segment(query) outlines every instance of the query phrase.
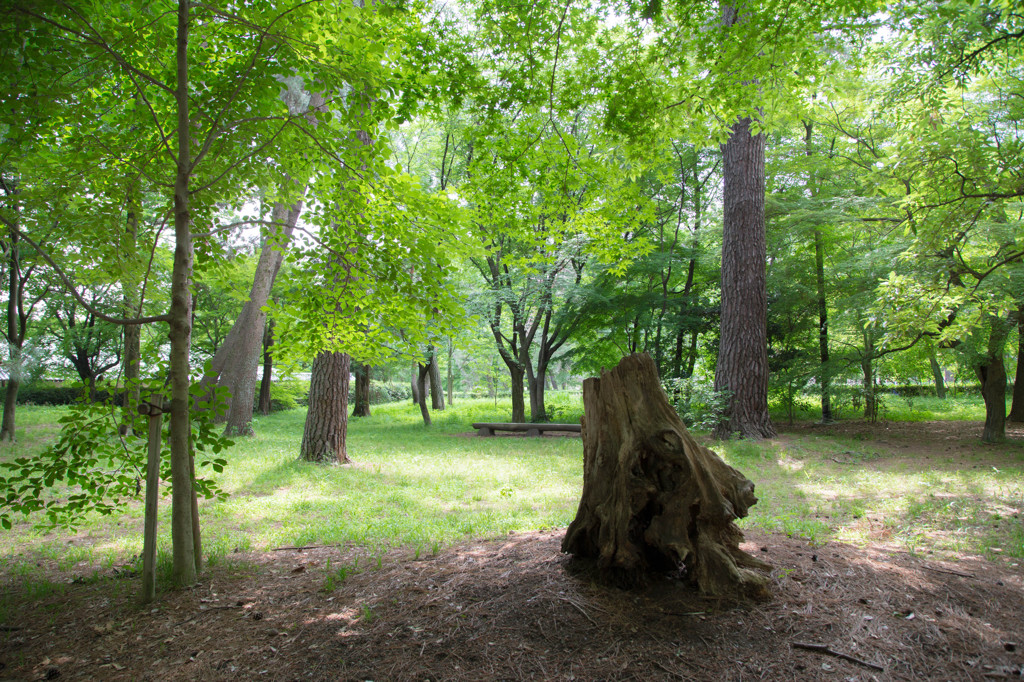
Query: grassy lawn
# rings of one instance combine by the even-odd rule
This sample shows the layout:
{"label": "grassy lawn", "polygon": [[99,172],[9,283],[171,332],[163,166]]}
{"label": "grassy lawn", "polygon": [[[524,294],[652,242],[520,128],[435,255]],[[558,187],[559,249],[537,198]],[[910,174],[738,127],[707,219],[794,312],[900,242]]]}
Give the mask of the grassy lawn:
{"label": "grassy lawn", "polygon": [[[417,409],[404,403],[374,407],[374,417],[350,421],[348,446],[353,466],[325,467],[297,461],[305,410],[283,412],[256,420],[256,437],[241,441],[226,454],[230,465],[218,478],[229,499],[201,501],[205,551],[210,564],[231,560],[234,551],[311,544],[349,544],[372,554],[400,544],[417,553],[433,553],[449,543],[523,530],[565,527],[574,516],[582,485],[582,448],[579,438],[480,438],[469,435],[471,421],[506,421],[510,405],[484,400],[466,401],[435,415],[433,428],[423,428]],[[799,432],[765,443],[737,441],[710,445],[756,483],[760,501],[742,525],[790,534],[815,542],[883,543],[911,551],[949,556],[965,553],[1024,558],[1024,448],[1019,442],[939,456],[908,454],[889,442]],[[141,503],[130,503],[121,514],[88,518],[75,532],[39,530],[33,518],[19,518],[13,530],[0,535],[0,573],[29,581],[44,568],[56,568],[88,577],[132,561],[141,551]],[[22,407],[18,443],[0,448],[3,460],[35,453],[54,437],[62,408]],[[929,417],[976,418],[979,406],[948,400],[945,413],[928,404]],[[581,411],[578,396],[554,396],[561,421],[577,421]],[[165,566],[169,563],[169,499],[162,500],[160,552]],[[916,399],[917,415],[929,401]]]}

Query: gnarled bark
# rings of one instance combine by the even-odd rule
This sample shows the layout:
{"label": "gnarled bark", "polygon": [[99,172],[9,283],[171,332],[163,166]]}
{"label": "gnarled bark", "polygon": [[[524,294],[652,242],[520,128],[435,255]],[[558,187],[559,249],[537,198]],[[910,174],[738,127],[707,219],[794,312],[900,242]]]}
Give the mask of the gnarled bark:
{"label": "gnarled bark", "polygon": [[316,356],[313,363],[309,396],[309,405],[300,452],[301,458],[306,461],[329,464],[334,463],[344,464],[349,462],[346,448],[348,396],[350,373],[350,356],[344,353],[323,351]]}
{"label": "gnarled bark", "polygon": [[619,586],[634,586],[652,572],[679,571],[705,594],[762,597],[767,595],[767,577],[750,569],[768,566],[738,548],[743,535],[734,523],[755,503],[754,484],[708,449],[695,443],[663,392],[653,360],[645,353],[624,358],[616,368],[583,382],[584,416],[582,434],[584,449],[584,489],[577,514],[567,531],[561,549],[581,559],[595,560],[601,576]]}

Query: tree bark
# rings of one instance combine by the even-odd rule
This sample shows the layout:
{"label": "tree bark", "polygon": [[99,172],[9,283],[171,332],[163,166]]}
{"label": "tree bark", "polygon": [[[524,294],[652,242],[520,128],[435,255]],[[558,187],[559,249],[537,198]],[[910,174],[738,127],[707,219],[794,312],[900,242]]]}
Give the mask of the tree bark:
{"label": "tree bark", "polygon": [[258,410],[261,415],[269,415],[272,407],[271,392],[273,368],[273,357],[272,348],[274,344],[274,335],[275,319],[268,319],[263,338],[263,364],[258,403]]}
{"label": "tree bark", "polygon": [[764,209],[765,178],[764,173],[765,139],[763,133],[752,137],[750,130],[751,120],[747,118],[736,122],[727,143],[722,148],[724,167],[724,212],[721,281],[721,333],[715,380],[715,391],[728,391],[730,395],[725,412],[715,431],[716,438],[727,438],[738,432],[743,438],[771,438],[776,434],[768,412],[767,397],[769,371],[767,353],[766,240]]}
{"label": "tree bark", "polygon": [[190,382],[190,354],[192,300],[190,287],[193,263],[189,193],[191,165],[188,83],[189,0],[179,0],[176,45],[177,165],[174,189],[174,224],[175,244],[171,282],[170,339],[170,356],[169,367],[171,391],[170,422],[170,450],[172,494],[172,579],[177,586],[196,583],[197,575],[192,511],[191,446],[189,394]]}
{"label": "tree bark", "polygon": [[429,369],[431,404],[432,409],[442,411],[445,409],[445,402],[443,389],[436,349],[432,352]]}
{"label": "tree bark", "polygon": [[372,372],[372,366],[362,363],[356,362],[354,365],[355,384],[353,417],[367,417],[371,416],[370,398],[370,392]]}
{"label": "tree bark", "polygon": [[756,502],[753,483],[691,437],[662,390],[654,361],[646,354],[625,357],[616,368],[583,382],[584,416],[583,420],[584,482],[579,509],[563,540],[562,551],[595,563],[600,577],[622,587],[637,585],[653,572],[672,572],[681,575],[706,594],[757,597],[767,596],[767,577],[750,569],[768,566],[738,548],[743,535],[734,523]]}
{"label": "tree bark", "polygon": [[11,442],[15,440],[17,397],[21,381],[22,361],[21,353],[24,340],[24,332],[20,324],[19,309],[22,303],[23,291],[21,279],[18,231],[10,230],[7,259],[8,273],[7,321],[6,337],[8,344],[8,380],[5,389],[5,396],[2,420],[0,424],[0,442]]}
{"label": "tree bark", "polygon": [[1011,408],[1007,420],[1017,423],[1024,422],[1024,306],[1020,306],[1017,311],[1018,343],[1017,364],[1014,381]]}
{"label": "tree bark", "polygon": [[350,376],[350,356],[340,352],[321,352],[315,357],[312,368],[308,410],[299,457],[306,461],[327,464],[335,463],[342,464],[349,462],[346,447],[348,408],[348,396]]}
{"label": "tree bark", "polygon": [[929,363],[935,385],[936,395],[939,399],[946,399],[946,392],[943,371],[937,360],[934,348],[929,351]]}
{"label": "tree bark", "polygon": [[1005,369],[1003,354],[1010,327],[1008,322],[992,315],[990,319],[990,330],[987,353],[976,369],[981,385],[981,390],[986,410],[986,417],[982,437],[983,442],[1001,442],[1005,440],[1007,375]]}
{"label": "tree bark", "polygon": [[415,406],[420,404],[420,395],[418,381],[418,372],[419,364],[413,362],[411,376],[411,390],[412,402]]}
{"label": "tree bark", "polygon": [[232,436],[252,435],[253,400],[255,396],[256,371],[266,322],[265,306],[284,257],[284,251],[294,230],[304,202],[299,201],[290,207],[280,203],[274,205],[272,214],[274,224],[282,226],[280,233],[269,235],[263,246],[248,299],[224,342],[211,360],[211,372],[204,376],[203,383],[208,386],[215,378],[219,387],[226,387],[231,395],[224,418],[226,422],[226,434]]}
{"label": "tree bark", "polygon": [[418,363],[417,380],[417,391],[419,398],[419,404],[424,425],[428,427],[431,426],[431,419],[427,401],[428,390],[426,384],[429,373],[429,368],[430,364],[428,360],[427,364]]}
{"label": "tree bark", "polygon": [[[123,329],[123,373],[124,391],[122,401],[122,432],[127,433],[136,418],[141,396],[140,374],[141,352],[141,325],[126,325]],[[127,202],[128,206],[125,239],[128,253],[126,255],[127,266],[126,271],[131,274],[123,281],[123,297],[124,317],[129,318],[141,315],[141,304],[138,278],[135,274],[139,213],[141,209],[137,200],[137,190],[129,188]]]}

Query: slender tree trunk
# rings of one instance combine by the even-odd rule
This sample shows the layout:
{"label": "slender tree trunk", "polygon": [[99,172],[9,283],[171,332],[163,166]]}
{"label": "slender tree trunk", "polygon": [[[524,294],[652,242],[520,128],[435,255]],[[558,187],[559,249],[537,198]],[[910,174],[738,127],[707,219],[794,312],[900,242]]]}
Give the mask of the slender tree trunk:
{"label": "slender tree trunk", "polygon": [[1003,355],[1010,327],[1008,322],[992,315],[990,319],[990,330],[987,355],[976,369],[981,385],[981,390],[986,410],[986,416],[982,438],[983,442],[1001,442],[1005,440],[1007,375],[1005,369]]}
{"label": "slender tree trunk", "polygon": [[261,415],[269,415],[272,407],[271,392],[273,369],[273,357],[272,348],[274,344],[274,335],[275,319],[269,319],[266,325],[263,341],[263,365],[259,393],[258,410]]}
{"label": "slender tree trunk", "polygon": [[1017,363],[1013,388],[1011,409],[1008,417],[1008,421],[1017,423],[1024,422],[1024,306],[1020,306],[1017,311],[1018,344]]}
{"label": "slender tree trunk", "polygon": [[363,363],[355,362],[353,374],[354,374],[356,383],[354,393],[354,407],[352,417],[367,417],[371,416],[370,398],[370,392],[372,372],[372,366]]}
{"label": "slender tree trunk", "polygon": [[943,371],[937,360],[934,349],[929,351],[929,362],[935,386],[936,396],[940,399],[946,399],[946,392]]}
{"label": "slender tree trunk", "polygon": [[737,432],[745,438],[767,438],[775,435],[767,404],[768,381],[767,336],[766,247],[764,208],[764,165],[765,139],[763,134],[750,135],[751,119],[742,119],[734,125],[728,141],[722,148],[724,166],[724,213],[721,282],[722,295],[720,344],[715,379],[715,390],[730,393],[725,413],[715,431],[716,438],[727,438]]}
{"label": "slender tree trunk", "polygon": [[350,372],[350,356],[340,352],[321,352],[315,357],[312,368],[308,410],[299,457],[306,461],[327,464],[344,464],[350,461],[347,455],[346,445]]}
{"label": "slender tree trunk", "polygon": [[175,244],[171,282],[170,339],[170,454],[172,493],[172,579],[177,586],[194,584],[197,577],[192,509],[191,444],[189,395],[190,373],[189,355],[191,335],[192,301],[190,288],[193,262],[189,192],[191,167],[188,80],[189,0],[179,0],[177,34],[177,80],[176,89],[177,119],[177,171],[174,188],[174,224]]}
{"label": "slender tree trunk", "polygon": [[[141,325],[126,325],[123,329],[123,373],[124,391],[122,400],[123,430],[126,434],[138,414],[137,410],[141,399],[140,371],[141,355]],[[139,281],[135,273],[136,261],[136,248],[138,237],[138,223],[140,207],[136,199],[137,193],[135,189],[130,189],[128,195],[128,207],[125,238],[128,253],[126,254],[127,270],[131,275],[125,279],[122,304],[125,312],[125,317],[133,317],[140,314],[140,304]]]}

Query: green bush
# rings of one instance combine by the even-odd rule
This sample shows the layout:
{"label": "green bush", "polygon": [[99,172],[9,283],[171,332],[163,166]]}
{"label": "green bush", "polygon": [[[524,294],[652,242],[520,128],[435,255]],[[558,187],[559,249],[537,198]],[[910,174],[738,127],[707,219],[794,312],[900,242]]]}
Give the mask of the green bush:
{"label": "green bush", "polygon": [[[272,381],[270,389],[271,403],[271,412],[276,412],[293,409],[308,404],[308,396],[311,382],[299,379],[284,379],[282,380]],[[259,385],[255,388],[257,392],[254,405],[258,405],[258,400]]]}
{"label": "green bush", "polygon": [[729,400],[730,391],[715,391],[711,382],[697,377],[689,378],[671,378],[664,381],[663,386],[670,401],[687,427],[702,430],[711,430],[718,424]]}
{"label": "green bush", "polygon": [[44,383],[40,382],[21,386],[18,392],[17,400],[18,404],[47,406],[60,406],[73,405],[81,399],[84,389],[81,385],[67,385]]}
{"label": "green bush", "polygon": [[[412,396],[410,383],[400,383],[371,380],[370,395],[370,401],[371,405],[402,401],[411,401]],[[352,385],[349,392],[354,391],[354,385]]]}

